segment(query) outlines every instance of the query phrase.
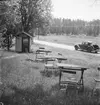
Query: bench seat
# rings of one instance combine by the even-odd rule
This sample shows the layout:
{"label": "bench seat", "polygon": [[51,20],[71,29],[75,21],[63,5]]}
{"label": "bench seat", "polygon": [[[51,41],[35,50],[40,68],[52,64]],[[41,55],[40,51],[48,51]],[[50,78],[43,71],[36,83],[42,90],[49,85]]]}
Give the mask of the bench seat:
{"label": "bench seat", "polygon": [[57,69],[56,65],[55,67],[54,65],[55,64],[44,64],[45,69]]}
{"label": "bench seat", "polygon": [[78,81],[74,80],[69,80],[69,79],[65,81],[61,81],[60,84],[78,84]]}

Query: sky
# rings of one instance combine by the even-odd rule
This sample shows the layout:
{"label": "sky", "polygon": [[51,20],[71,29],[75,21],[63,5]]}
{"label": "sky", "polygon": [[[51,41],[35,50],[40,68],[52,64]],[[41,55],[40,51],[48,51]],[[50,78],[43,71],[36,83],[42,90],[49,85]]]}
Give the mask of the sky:
{"label": "sky", "polygon": [[87,21],[91,21],[95,19],[100,19],[100,0],[52,0],[53,9],[52,12],[53,16],[59,18],[65,18],[74,20],[79,19]]}

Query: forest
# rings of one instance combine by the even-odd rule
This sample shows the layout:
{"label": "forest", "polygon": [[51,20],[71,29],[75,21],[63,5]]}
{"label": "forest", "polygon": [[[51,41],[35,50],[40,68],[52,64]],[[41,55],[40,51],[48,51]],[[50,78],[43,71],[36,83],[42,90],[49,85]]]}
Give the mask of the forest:
{"label": "forest", "polygon": [[75,35],[80,35],[95,36],[95,37],[98,36],[100,33],[100,20],[99,19],[97,20],[87,21],[81,20],[77,19],[79,20],[64,19],[58,18],[54,18],[52,21],[52,22],[49,28],[49,32],[52,34],[60,34]]}

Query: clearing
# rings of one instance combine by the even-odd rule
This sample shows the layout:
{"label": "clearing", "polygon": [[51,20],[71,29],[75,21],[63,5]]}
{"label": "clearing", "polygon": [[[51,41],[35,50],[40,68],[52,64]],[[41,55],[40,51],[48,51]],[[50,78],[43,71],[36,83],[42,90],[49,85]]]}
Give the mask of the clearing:
{"label": "clearing", "polygon": [[[75,64],[81,65],[89,68],[84,74],[84,79],[85,87],[93,88],[94,86],[94,80],[93,78],[97,76],[97,68],[100,62],[100,58],[94,54],[92,54],[84,52],[74,51],[51,47],[50,46],[46,46],[37,44],[33,44],[35,45],[32,45],[33,52],[31,53],[24,53],[18,54],[14,52],[11,52],[3,51],[2,56],[6,59],[1,59],[1,78],[3,85],[3,95],[4,93],[7,97],[8,96],[15,93],[13,87],[17,87],[19,89],[24,89],[22,90],[29,89],[34,89],[37,83],[43,85],[44,90],[49,90],[53,87],[51,86],[57,86],[56,90],[58,87],[58,85],[57,85],[59,81],[57,73],[56,75],[51,73],[52,72],[46,73],[46,75],[42,75],[43,72],[40,72],[44,70],[44,63],[42,62],[36,62],[35,59],[35,52],[38,47],[41,46],[45,47],[47,49],[52,51],[52,54],[57,54],[58,52],[64,54],[62,55],[68,58],[68,59],[66,62],[66,63]],[[59,39],[58,36],[48,36],[44,37],[40,37],[40,40],[50,41],[64,44],[73,45],[74,45],[74,41],[75,43],[77,38],[78,42],[80,41],[79,38],[75,37],[71,37],[71,39],[68,35],[68,38],[65,36],[59,36]],[[19,55],[14,57],[8,57],[13,55]],[[68,40],[65,40],[65,38],[66,37]],[[81,38],[80,38],[81,40],[83,39]],[[86,37],[85,39],[87,40]],[[64,39],[65,41],[64,43]],[[98,40],[97,42],[99,42]]]}

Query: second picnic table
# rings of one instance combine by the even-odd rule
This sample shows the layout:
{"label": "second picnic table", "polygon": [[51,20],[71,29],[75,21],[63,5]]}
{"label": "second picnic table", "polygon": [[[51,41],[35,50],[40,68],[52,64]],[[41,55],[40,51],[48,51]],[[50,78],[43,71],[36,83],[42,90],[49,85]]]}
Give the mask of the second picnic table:
{"label": "second picnic table", "polygon": [[[84,71],[88,69],[87,67],[83,67],[78,65],[68,64],[60,63],[55,64],[57,65],[57,66],[60,71],[59,78],[59,86],[62,84],[70,84],[70,83],[79,85],[80,87],[81,85],[84,90],[84,84],[83,77]],[[70,73],[75,74],[76,72],[77,71],[81,71],[81,75],[79,81],[73,81],[69,80],[65,81],[61,81],[62,72],[63,73]]]}
{"label": "second picnic table", "polygon": [[38,54],[44,54],[44,52],[47,56],[49,52],[50,54],[52,51],[44,49],[39,49],[37,50],[36,51],[36,59],[35,57],[36,61],[38,57],[37,58]]}
{"label": "second picnic table", "polygon": [[40,58],[44,60],[43,61],[46,63],[49,61],[53,61],[58,60],[58,63],[62,63],[60,62],[67,60],[67,58],[62,56],[57,55],[59,56],[55,55],[46,55]]}

